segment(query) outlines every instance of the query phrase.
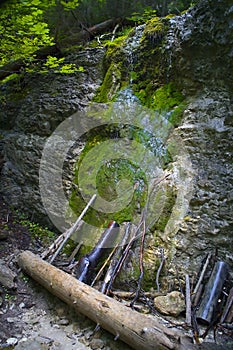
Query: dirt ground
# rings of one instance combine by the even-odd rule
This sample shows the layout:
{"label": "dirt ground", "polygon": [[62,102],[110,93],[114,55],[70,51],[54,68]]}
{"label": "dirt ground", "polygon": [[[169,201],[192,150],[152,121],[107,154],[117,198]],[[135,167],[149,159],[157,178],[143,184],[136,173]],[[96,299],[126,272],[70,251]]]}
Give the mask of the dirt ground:
{"label": "dirt ground", "polygon": [[96,324],[77,312],[52,295],[35,282],[25,275],[20,270],[17,264],[17,257],[20,251],[28,249],[36,253],[42,252],[44,248],[39,239],[32,239],[30,230],[19,222],[19,214],[7,206],[3,199],[0,197],[0,262],[4,264],[11,269],[16,276],[14,282],[16,287],[9,289],[0,285],[0,349],[16,349],[45,350],[49,349],[54,350],[64,349],[69,350],[105,349],[103,350],[131,349],[126,344],[120,341],[114,341],[114,336],[103,330],[95,331]]}

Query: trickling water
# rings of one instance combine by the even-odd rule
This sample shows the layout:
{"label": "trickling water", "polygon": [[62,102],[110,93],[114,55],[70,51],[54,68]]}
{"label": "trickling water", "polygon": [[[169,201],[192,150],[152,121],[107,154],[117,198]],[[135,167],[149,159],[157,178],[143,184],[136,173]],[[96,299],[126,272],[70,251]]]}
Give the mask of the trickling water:
{"label": "trickling water", "polygon": [[185,13],[185,14],[171,18],[169,21],[169,28],[167,33],[166,40],[164,47],[165,51],[166,51],[167,63],[167,81],[169,81],[170,73],[172,66],[173,57],[175,57],[177,53],[177,52],[181,50],[181,42],[185,42],[184,41],[189,39],[190,35],[192,34],[191,25],[191,21],[192,17],[190,13],[189,12]]}
{"label": "trickling water", "polygon": [[190,36],[192,33],[191,23],[192,15],[188,12],[182,15],[173,17],[169,21],[170,25],[168,30],[166,43],[165,45],[165,49],[170,50],[179,50],[181,41],[183,41],[188,40]]}
{"label": "trickling water", "polygon": [[140,41],[143,34],[144,28],[145,28],[145,24],[144,24],[135,28],[135,32],[133,36],[129,36],[126,41],[124,48],[124,51],[127,58],[129,70],[130,84],[132,84],[133,80],[133,71],[134,73],[133,67],[137,58],[137,50],[139,49],[140,45]]}
{"label": "trickling water", "polygon": [[140,104],[140,101],[137,96],[134,95],[132,89],[129,87],[124,89],[119,92],[117,98],[117,102],[126,103],[129,105],[133,103]]}

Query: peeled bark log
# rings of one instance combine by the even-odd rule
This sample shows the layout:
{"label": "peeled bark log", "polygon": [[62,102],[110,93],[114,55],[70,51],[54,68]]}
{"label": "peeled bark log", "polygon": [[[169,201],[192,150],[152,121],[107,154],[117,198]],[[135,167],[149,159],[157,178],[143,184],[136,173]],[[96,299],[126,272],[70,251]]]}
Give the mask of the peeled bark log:
{"label": "peeled bark log", "polygon": [[79,312],[85,315],[105,329],[121,339],[135,349],[142,350],[148,350],[157,349],[161,350],[176,349],[192,349],[192,344],[183,343],[183,338],[181,333],[167,328],[155,317],[151,318],[143,314],[136,312],[117,301],[97,291],[91,287],[79,281],[75,278],[44,261],[36,255],[28,251],[24,251],[19,255],[18,262],[19,266],[29,275],[43,286],[49,291],[74,308]]}
{"label": "peeled bark log", "polygon": [[94,26],[89,28],[85,28],[79,32],[75,34],[70,36],[59,42],[59,46],[63,48],[63,47],[67,47],[73,45],[77,45],[83,43],[85,43],[93,39],[98,35],[105,33],[105,32],[113,30],[116,25],[122,22],[122,18],[118,18],[116,19],[110,19],[108,20],[95,25]]}

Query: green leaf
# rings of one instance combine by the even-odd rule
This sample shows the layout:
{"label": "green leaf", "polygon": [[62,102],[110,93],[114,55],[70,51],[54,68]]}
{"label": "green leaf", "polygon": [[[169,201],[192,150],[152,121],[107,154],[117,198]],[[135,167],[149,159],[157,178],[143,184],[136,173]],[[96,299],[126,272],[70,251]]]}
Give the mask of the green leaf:
{"label": "green leaf", "polygon": [[65,10],[73,10],[78,6],[79,0],[75,0],[65,1],[61,0],[60,2],[63,6]]}

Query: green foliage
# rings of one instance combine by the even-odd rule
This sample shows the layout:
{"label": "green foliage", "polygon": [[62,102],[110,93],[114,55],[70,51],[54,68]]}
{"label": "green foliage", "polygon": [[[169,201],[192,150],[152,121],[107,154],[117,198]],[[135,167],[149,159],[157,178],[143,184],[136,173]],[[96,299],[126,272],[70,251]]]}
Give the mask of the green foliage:
{"label": "green foliage", "polygon": [[198,3],[199,0],[192,1],[188,0],[181,0],[175,1],[171,0],[173,1],[169,1],[167,7],[167,12],[174,13],[180,13],[188,9],[188,8],[193,6]]}
{"label": "green foliage", "polygon": [[152,17],[156,16],[156,12],[158,12],[150,7],[146,7],[143,13],[138,12],[134,12],[128,19],[133,21],[138,25],[142,24],[146,22],[152,18]]}
{"label": "green foliage", "polygon": [[62,6],[63,4],[64,10],[69,11],[69,10],[73,10],[78,6],[79,2],[79,0],[73,0],[65,1],[61,0],[60,2]]}
{"label": "green foliage", "polygon": [[19,221],[19,223],[23,226],[24,226],[31,232],[32,236],[32,238],[36,238],[41,240],[44,244],[50,243],[51,241],[55,239],[55,233],[51,231],[46,227],[43,227],[37,223],[31,221],[27,219],[24,219]]}
{"label": "green foliage", "polygon": [[65,59],[66,58],[59,58],[51,56],[48,56],[46,61],[43,65],[43,68],[39,70],[42,73],[46,73],[50,71],[53,71],[54,73],[67,74],[72,74],[76,72],[85,72],[85,71],[84,67],[80,66],[77,69],[77,66],[75,64],[71,63],[64,63]]}
{"label": "green foliage", "polygon": [[56,70],[56,73],[67,74],[71,74],[75,72],[85,72],[85,71],[84,67],[80,66],[77,68],[75,64],[69,63],[71,64],[66,64],[61,67],[57,72]]}
{"label": "green foliage", "polygon": [[59,58],[61,59],[55,58],[57,57],[48,56],[46,62],[44,64],[45,67],[49,69],[53,69],[58,67],[64,62],[64,58]]}
{"label": "green foliage", "polygon": [[[49,22],[46,17],[50,12],[52,8],[57,9],[62,7],[63,11],[70,11],[75,9],[79,5],[77,0],[64,1],[52,0],[53,1],[45,0],[25,0],[19,1],[15,0],[11,0],[1,6],[0,19],[0,41],[1,53],[0,66],[3,66],[8,63],[20,59],[22,59],[26,65],[25,71],[30,72],[38,71],[40,63],[34,64],[35,60],[35,52],[39,50],[42,47],[50,46],[55,44],[54,39],[49,27]],[[63,59],[49,56],[41,72],[45,73],[49,70],[57,69],[56,73],[68,74],[76,72],[80,72],[84,71],[83,67],[78,68],[73,64],[62,64]]]}
{"label": "green foliage", "polygon": [[1,6],[0,23],[0,38],[1,56],[0,65],[4,65],[10,61],[18,59],[23,57],[25,61],[33,59],[33,55],[40,47],[49,46],[54,44],[54,40],[49,34],[49,28],[47,23],[43,20],[43,16],[45,9],[52,5],[49,1],[37,0],[30,1],[26,0],[19,2],[15,0],[11,0]]}

